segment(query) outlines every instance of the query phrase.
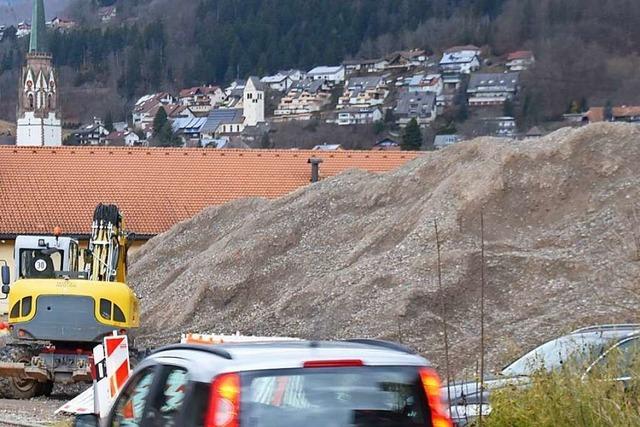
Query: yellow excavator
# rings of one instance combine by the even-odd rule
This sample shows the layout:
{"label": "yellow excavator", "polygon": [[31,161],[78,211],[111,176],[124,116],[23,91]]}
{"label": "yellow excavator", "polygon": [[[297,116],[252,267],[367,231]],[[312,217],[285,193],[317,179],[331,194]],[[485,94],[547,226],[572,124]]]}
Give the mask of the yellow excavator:
{"label": "yellow excavator", "polygon": [[10,285],[10,271],[6,264],[2,268],[2,294],[8,299],[10,335],[6,344],[0,351],[0,398],[27,399],[35,396],[51,394],[54,383],[91,382],[90,358],[94,346],[115,330],[122,334],[126,334],[139,326],[139,303],[134,291],[126,284],[128,239],[122,215],[116,206],[99,204],[95,209],[88,249],[81,250],[76,239],[62,236],[57,226],[52,236],[17,236],[14,257],[15,262],[14,283]]}

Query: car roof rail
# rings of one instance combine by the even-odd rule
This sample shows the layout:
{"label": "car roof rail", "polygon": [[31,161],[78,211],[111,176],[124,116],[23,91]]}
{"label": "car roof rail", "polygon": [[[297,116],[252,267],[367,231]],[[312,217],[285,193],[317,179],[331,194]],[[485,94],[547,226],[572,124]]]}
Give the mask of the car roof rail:
{"label": "car roof rail", "polygon": [[232,360],[233,358],[229,352],[221,348],[211,345],[187,344],[172,344],[160,348],[152,352],[151,354],[156,354],[160,352],[172,350],[186,350],[199,351],[209,353],[223,358],[228,360]]}
{"label": "car roof rail", "polygon": [[367,345],[377,347],[393,350],[409,354],[415,355],[419,354],[416,351],[404,345],[389,341],[382,340],[376,339],[371,339],[364,338],[360,339],[352,339],[342,340],[344,342]]}
{"label": "car roof rail", "polygon": [[572,333],[594,332],[603,331],[610,331],[630,329],[636,329],[640,330],[640,324],[632,323],[627,323],[623,324],[614,324],[594,325],[577,329],[571,332]]}

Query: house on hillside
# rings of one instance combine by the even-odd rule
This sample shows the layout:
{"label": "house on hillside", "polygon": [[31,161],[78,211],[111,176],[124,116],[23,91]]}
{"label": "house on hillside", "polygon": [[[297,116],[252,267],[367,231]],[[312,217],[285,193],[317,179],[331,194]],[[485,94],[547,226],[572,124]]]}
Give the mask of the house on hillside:
{"label": "house on hillside", "polygon": [[374,73],[382,71],[388,65],[388,61],[382,57],[377,59],[352,59],[343,61],[342,65],[345,67],[345,71],[347,75],[351,75],[357,73]]}
{"label": "house on hillside", "polygon": [[207,86],[200,86],[184,89],[179,92],[178,100],[181,105],[189,107],[194,114],[206,114],[214,107],[222,104],[226,98],[224,91],[218,86],[209,85]]}
{"label": "house on hillside", "polygon": [[215,109],[211,111],[204,124],[200,129],[200,134],[203,139],[213,139],[218,138],[221,136],[227,136],[240,135],[245,127],[245,120],[243,114],[243,109],[237,108],[232,109]]}
{"label": "house on hillside", "polygon": [[591,107],[583,116],[582,121],[585,123],[590,123],[606,121],[619,122],[640,123],[640,106],[619,106],[617,107],[611,107],[607,113],[607,107]]}
{"label": "house on hillside", "polygon": [[274,112],[274,121],[279,122],[293,120],[307,120],[311,119],[312,115],[318,112],[323,108],[330,103],[331,93],[328,84],[323,80],[315,80],[305,79],[305,80],[295,83],[285,96],[281,100]]}
{"label": "house on hillside", "polygon": [[434,147],[437,149],[441,149],[459,142],[461,141],[461,137],[459,135],[451,134],[445,135],[436,135],[434,139]]}
{"label": "house on hillside", "polygon": [[278,71],[278,74],[285,75],[287,75],[294,83],[305,79],[306,77],[306,72],[303,71],[298,69],[290,69],[286,70],[282,70]]}
{"label": "house on hillside", "polygon": [[229,86],[225,88],[224,93],[225,91],[226,100],[223,107],[230,108],[241,108],[243,100],[246,81],[238,79],[232,82]]}
{"label": "house on hillside", "polygon": [[376,151],[400,151],[401,147],[400,143],[390,138],[385,138],[375,143],[371,150]]}
{"label": "house on hillside", "polygon": [[193,118],[202,116],[202,113],[196,114],[192,109],[193,107],[177,104],[170,104],[163,106],[169,120],[171,121],[180,118]]}
{"label": "house on hillside", "polygon": [[478,55],[473,51],[461,51],[459,52],[445,52],[440,61],[439,66],[442,73],[449,74],[469,74],[480,69],[480,60]]}
{"label": "house on hillside", "polygon": [[98,15],[102,23],[107,23],[111,21],[117,17],[117,10],[115,6],[111,6],[107,7],[102,7],[98,9]]}
{"label": "house on hillside", "polygon": [[410,77],[407,83],[407,87],[408,91],[413,92],[429,92],[437,94],[435,95],[440,95],[444,88],[444,82],[442,76],[439,74],[417,74]]}
{"label": "house on hillside", "polygon": [[387,69],[408,69],[414,67],[423,66],[427,65],[429,56],[425,50],[419,49],[411,49],[413,50],[400,51],[394,52],[386,57],[387,62],[384,68]]}
{"label": "house on hillside", "polygon": [[343,150],[343,149],[342,145],[338,144],[330,144],[325,143],[314,146],[311,151],[339,151]]}
{"label": "house on hillside", "polygon": [[474,45],[461,45],[459,46],[454,46],[446,49],[444,53],[451,54],[449,53],[457,54],[474,55],[481,59],[482,53],[482,49]]}
{"label": "house on hillside", "polygon": [[469,106],[475,107],[490,106],[499,106],[515,97],[519,89],[519,73],[515,72],[508,73],[472,73],[467,90]]}
{"label": "house on hillside", "polygon": [[272,90],[280,92],[286,92],[290,88],[294,81],[289,76],[284,74],[277,73],[269,76],[262,77],[260,80],[263,84]]}
{"label": "house on hillside", "polygon": [[181,118],[177,119],[172,122],[172,129],[176,135],[180,137],[187,146],[197,146],[202,137],[201,131],[208,119],[208,117],[195,117],[193,118]]}
{"label": "house on hillside", "polygon": [[505,65],[510,71],[515,72],[527,70],[530,67],[535,63],[535,58],[533,52],[525,50],[513,52],[507,55],[507,61]]}
{"label": "house on hillside", "polygon": [[432,122],[437,117],[436,94],[429,92],[402,92],[399,97],[394,112],[397,120],[397,124],[404,127],[410,121],[415,118],[420,126],[424,126]]}
{"label": "house on hillside", "polygon": [[389,92],[387,88],[384,78],[380,76],[368,76],[366,77],[350,77],[345,84],[343,95],[338,100],[336,108],[339,109],[357,106],[358,107],[368,107],[383,104]]}
{"label": "house on hillside", "polygon": [[90,145],[94,146],[106,144],[106,138],[109,134],[109,132],[105,127],[102,121],[94,117],[94,121],[92,124],[84,126],[76,131],[75,131],[73,135],[76,141],[80,145]]}
{"label": "house on hillside", "polygon": [[60,17],[55,17],[47,23],[47,26],[55,30],[61,31],[63,32],[71,30],[77,27],[77,22],[73,21],[73,20]]}
{"label": "house on hillside", "polygon": [[349,107],[347,108],[341,109],[336,112],[336,119],[333,121],[339,125],[355,125],[370,124],[382,120],[383,114],[379,107]]}
{"label": "house on hillside", "polygon": [[346,76],[345,73],[345,68],[342,64],[338,66],[319,66],[312,69],[307,73],[307,77],[311,80],[318,80],[323,81],[331,85],[338,84],[344,82]]}
{"label": "house on hillside", "polygon": [[17,24],[16,29],[16,37],[18,38],[22,38],[30,35],[31,31],[31,25],[25,22],[21,22]]}
{"label": "house on hillside", "polygon": [[132,113],[132,119],[133,127],[147,131],[151,130],[154,117],[160,106],[175,105],[176,100],[173,96],[165,92],[147,95],[146,95],[138,99],[135,104]]}
{"label": "house on hillside", "polygon": [[517,132],[517,126],[515,118],[510,116],[504,116],[500,117],[491,117],[482,119],[482,135],[510,138],[516,137]]}
{"label": "house on hillside", "polygon": [[129,131],[114,131],[109,134],[105,139],[108,146],[126,146],[131,147],[142,146],[143,142],[137,134],[133,132]]}

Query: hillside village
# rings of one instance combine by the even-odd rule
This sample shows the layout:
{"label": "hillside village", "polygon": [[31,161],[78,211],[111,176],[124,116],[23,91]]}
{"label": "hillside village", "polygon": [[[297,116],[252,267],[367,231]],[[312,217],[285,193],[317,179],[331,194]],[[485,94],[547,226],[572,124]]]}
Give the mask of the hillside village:
{"label": "hillside village", "polygon": [[[270,75],[239,77],[228,83],[210,81],[198,86],[147,94],[133,100],[125,121],[115,122],[110,113],[83,124],[65,121],[65,145],[164,146],[232,148],[311,148],[308,143],[302,147],[299,140],[300,133],[279,132],[282,128],[313,129],[323,127],[324,131],[314,136],[313,148],[327,150],[346,148],[367,148],[383,150],[416,149],[438,149],[460,141],[480,136],[515,138],[537,138],[563,126],[576,126],[599,121],[637,121],[640,116],[640,107],[610,104],[589,107],[586,103],[573,103],[559,122],[525,123],[517,113],[529,100],[522,94],[531,81],[522,77],[536,64],[535,51],[518,50],[499,56],[493,56],[491,46],[461,45],[436,52],[418,47],[371,58],[348,58],[338,64],[318,64],[310,69],[283,69]],[[48,30],[63,33],[79,30],[82,26],[71,18],[56,16],[45,22]],[[116,6],[97,8],[96,22],[106,27],[120,18]],[[0,26],[0,36],[4,38],[7,32],[19,39],[31,35],[31,23],[21,22],[15,27]],[[357,143],[349,144],[330,137],[336,128],[352,129]],[[274,133],[280,137],[274,145]],[[283,138],[291,140],[281,144]],[[118,113],[121,121],[125,115]]]}
{"label": "hillside village", "polygon": [[[140,97],[133,107],[129,122],[113,123],[98,118],[74,132],[67,140],[67,144],[147,146],[159,132],[157,120],[170,123],[172,137],[165,140],[158,145],[196,147],[268,148],[269,131],[274,124],[311,121],[342,126],[373,126],[381,137],[371,144],[374,150],[401,150],[405,127],[414,121],[430,138],[423,137],[422,148],[440,148],[475,136],[516,137],[540,137],[544,133],[538,127],[522,130],[513,114],[514,104],[520,102],[521,74],[535,64],[535,54],[530,51],[515,51],[502,58],[486,58],[481,47],[468,45],[451,47],[438,56],[421,49],[394,52],[382,58],[366,59],[349,59],[338,65],[319,65],[307,71],[296,69],[281,70],[271,75],[235,80],[225,87],[212,84],[182,89],[177,93],[160,92]],[[603,121],[634,121],[640,117],[640,108],[608,106],[573,112],[564,116],[566,126]],[[320,140],[314,149],[331,150],[344,148],[340,144]],[[454,123],[462,123],[462,131],[457,133]]]}

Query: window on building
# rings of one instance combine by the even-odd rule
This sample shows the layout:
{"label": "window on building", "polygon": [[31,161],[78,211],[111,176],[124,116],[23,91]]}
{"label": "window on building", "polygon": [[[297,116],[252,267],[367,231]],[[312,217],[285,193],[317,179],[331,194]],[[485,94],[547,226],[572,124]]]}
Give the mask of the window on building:
{"label": "window on building", "polygon": [[29,108],[32,109],[34,108],[34,98],[33,94],[29,94],[28,99],[29,104]]}

